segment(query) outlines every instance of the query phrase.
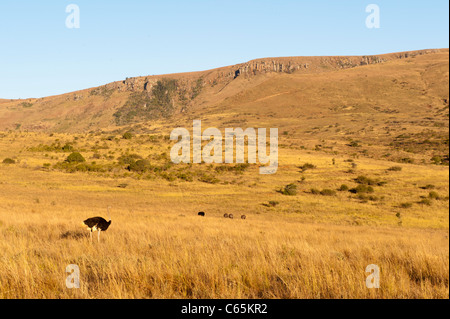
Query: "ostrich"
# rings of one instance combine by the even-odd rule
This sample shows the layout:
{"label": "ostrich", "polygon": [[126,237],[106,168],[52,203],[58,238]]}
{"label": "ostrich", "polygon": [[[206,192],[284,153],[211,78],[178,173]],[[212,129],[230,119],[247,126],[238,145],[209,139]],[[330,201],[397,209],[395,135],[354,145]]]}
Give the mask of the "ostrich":
{"label": "ostrich", "polygon": [[83,222],[83,225],[89,227],[87,228],[90,232],[90,237],[92,243],[92,235],[93,231],[98,231],[98,243],[100,240],[100,232],[102,231],[106,231],[109,227],[111,224],[110,210],[110,206],[107,207],[109,222],[107,222],[104,218],[100,217],[95,217],[87,219]]}

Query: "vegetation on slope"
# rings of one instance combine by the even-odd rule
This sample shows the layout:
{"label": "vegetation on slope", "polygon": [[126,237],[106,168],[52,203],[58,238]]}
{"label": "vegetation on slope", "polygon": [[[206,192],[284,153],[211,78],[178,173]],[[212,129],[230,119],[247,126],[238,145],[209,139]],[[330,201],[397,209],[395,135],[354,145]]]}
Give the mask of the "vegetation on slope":
{"label": "vegetation on slope", "polygon": [[151,94],[149,94],[145,91],[141,92],[135,92],[131,94],[125,104],[114,113],[115,120],[118,126],[135,122],[167,117],[171,115],[175,107],[175,95],[177,91],[178,85],[176,80],[163,79],[157,82],[157,83],[152,89]]}

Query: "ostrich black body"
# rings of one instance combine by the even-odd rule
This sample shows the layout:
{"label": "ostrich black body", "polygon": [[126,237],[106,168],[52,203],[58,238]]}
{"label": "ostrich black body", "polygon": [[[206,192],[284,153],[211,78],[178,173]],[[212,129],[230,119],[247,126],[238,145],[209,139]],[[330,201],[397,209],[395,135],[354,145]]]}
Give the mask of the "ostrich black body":
{"label": "ostrich black body", "polygon": [[89,228],[94,229],[94,228],[98,229],[102,231],[106,231],[109,227],[111,224],[111,219],[108,223],[104,218],[100,217],[92,217],[94,218],[90,218],[84,221],[84,224],[88,226]]}

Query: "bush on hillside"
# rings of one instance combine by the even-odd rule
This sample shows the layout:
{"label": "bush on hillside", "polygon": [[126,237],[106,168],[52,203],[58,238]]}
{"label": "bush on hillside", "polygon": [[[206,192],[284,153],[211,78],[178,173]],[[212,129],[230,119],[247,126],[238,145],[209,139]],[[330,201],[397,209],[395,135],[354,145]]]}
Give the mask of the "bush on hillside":
{"label": "bush on hillside", "polygon": [[6,158],[3,160],[3,164],[14,164],[16,163],[15,160],[14,160],[10,158]]}
{"label": "bush on hillside", "polygon": [[77,152],[73,152],[67,157],[66,162],[71,163],[82,163],[86,161],[84,157],[79,153]]}
{"label": "bush on hillside", "polygon": [[129,169],[131,171],[142,173],[146,172],[151,166],[149,161],[147,160],[137,160],[137,161],[130,164]]}
{"label": "bush on hillside", "polygon": [[293,196],[297,195],[297,185],[293,183],[286,185],[284,188],[279,191],[281,194],[289,196]]}

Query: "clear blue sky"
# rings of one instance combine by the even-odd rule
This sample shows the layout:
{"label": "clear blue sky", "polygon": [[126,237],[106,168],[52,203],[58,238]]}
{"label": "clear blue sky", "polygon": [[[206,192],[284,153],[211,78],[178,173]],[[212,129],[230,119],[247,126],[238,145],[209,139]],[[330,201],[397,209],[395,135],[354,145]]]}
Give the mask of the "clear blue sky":
{"label": "clear blue sky", "polygon": [[[16,98],[39,97],[70,92],[136,76],[204,70],[248,61],[255,58],[285,56],[334,55],[366,55],[419,49],[449,48],[449,5],[447,0],[410,1],[398,0],[320,0],[312,1],[290,0],[182,0],[147,1],[141,0],[0,0],[0,98]],[[381,11],[381,29],[368,29],[364,23],[368,14],[364,9],[371,3],[377,4]],[[73,3],[79,5],[80,11],[80,29],[67,29],[66,24],[66,6]]]}

